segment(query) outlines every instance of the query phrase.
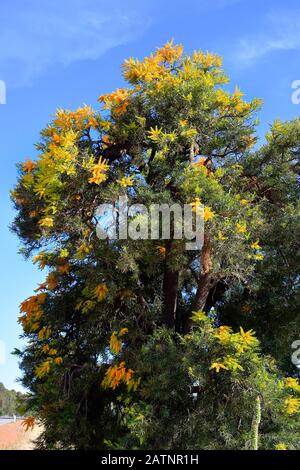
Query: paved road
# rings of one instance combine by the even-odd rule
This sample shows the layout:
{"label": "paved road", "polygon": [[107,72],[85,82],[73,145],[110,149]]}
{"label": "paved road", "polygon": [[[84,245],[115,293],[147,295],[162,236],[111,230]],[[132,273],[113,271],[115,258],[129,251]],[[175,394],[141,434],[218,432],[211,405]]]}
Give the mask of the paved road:
{"label": "paved road", "polygon": [[14,422],[13,418],[4,418],[0,417],[0,425],[2,425]]}

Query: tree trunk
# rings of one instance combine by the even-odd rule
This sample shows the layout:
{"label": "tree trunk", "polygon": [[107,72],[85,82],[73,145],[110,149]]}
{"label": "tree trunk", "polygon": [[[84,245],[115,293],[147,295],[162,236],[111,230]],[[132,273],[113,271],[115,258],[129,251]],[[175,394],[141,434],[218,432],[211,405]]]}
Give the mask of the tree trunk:
{"label": "tree trunk", "polygon": [[213,283],[213,279],[211,274],[210,273],[206,273],[200,277],[197,290],[194,301],[192,305],[192,310],[195,311],[202,311],[205,307],[208,296]]}
{"label": "tree trunk", "polygon": [[[206,231],[204,235],[204,243],[202,249],[200,263],[200,274],[198,282],[197,290],[195,296],[192,306],[192,311],[199,311],[204,309],[211,288],[212,288],[214,281],[211,271],[212,264],[211,260],[211,256],[210,241],[209,236]],[[187,333],[189,332],[192,326],[192,321],[189,317],[185,325],[184,332]]]}

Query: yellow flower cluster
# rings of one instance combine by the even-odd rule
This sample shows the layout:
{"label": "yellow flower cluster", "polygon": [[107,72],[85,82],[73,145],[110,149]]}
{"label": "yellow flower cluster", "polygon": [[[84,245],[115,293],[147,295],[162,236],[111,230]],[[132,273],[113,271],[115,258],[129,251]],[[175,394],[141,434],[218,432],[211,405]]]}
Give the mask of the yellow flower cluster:
{"label": "yellow flower cluster", "polygon": [[210,370],[214,370],[218,373],[222,370],[236,371],[238,370],[243,371],[243,368],[238,360],[243,353],[258,346],[258,341],[253,330],[246,331],[241,327],[239,333],[234,333],[231,327],[226,325],[222,325],[217,328],[212,328],[212,320],[204,311],[193,312],[191,319],[195,322],[204,322],[209,328],[209,330],[212,335],[222,346],[226,347],[230,346],[235,351],[234,356],[227,354],[222,358],[218,358],[213,361],[210,367]]}
{"label": "yellow flower cluster", "polygon": [[275,445],[275,450],[288,450],[286,444],[285,444],[281,442]]}
{"label": "yellow flower cluster", "polygon": [[41,378],[50,372],[51,367],[53,364],[60,365],[62,364],[63,360],[61,357],[57,357],[53,358],[52,357],[48,357],[48,358],[35,368],[35,375],[37,378]]}
{"label": "yellow flower cluster", "polygon": [[256,250],[260,250],[261,248],[260,244],[259,246],[259,241],[257,240],[258,241],[254,242],[250,245],[252,249]]}
{"label": "yellow flower cluster", "polygon": [[202,211],[202,203],[200,199],[200,198],[197,197],[193,202],[191,202],[192,211],[195,213],[203,212]]}
{"label": "yellow flower cluster", "polygon": [[215,337],[223,344],[229,344],[231,341],[233,332],[231,327],[229,326],[223,325],[219,327],[218,327],[216,331],[215,332]]}
{"label": "yellow flower cluster", "polygon": [[218,339],[220,343],[225,345],[230,344],[234,345],[236,350],[240,353],[247,349],[258,345],[258,341],[253,330],[244,331],[243,327],[240,327],[240,333],[233,333],[232,328],[228,326],[224,325],[217,328],[214,333],[214,336]]}
{"label": "yellow flower cluster", "polygon": [[158,56],[151,54],[149,58],[145,58],[143,62],[136,59],[131,58],[126,60],[122,65],[124,78],[130,83],[135,85],[141,82],[149,82],[153,80],[159,80],[167,76],[167,71],[165,67],[159,63],[160,61]]}
{"label": "yellow flower cluster", "polygon": [[108,165],[106,160],[101,157],[100,158],[97,164],[96,164],[91,168],[92,176],[89,180],[90,183],[100,184],[105,181],[106,181],[107,177],[107,172],[109,168],[109,165]]}
{"label": "yellow flower cluster", "polygon": [[300,398],[296,398],[291,395],[290,395],[285,401],[286,412],[289,414],[293,414],[299,412],[300,410]]}
{"label": "yellow flower cluster", "polygon": [[[53,121],[41,134],[45,141],[37,146],[42,152],[34,163],[29,158],[23,163],[22,168],[24,173],[21,179],[24,188],[33,190],[39,198],[45,199],[48,205],[40,218],[39,225],[45,229],[51,228],[54,224],[52,216],[57,209],[58,192],[64,185],[61,175],[65,174],[69,176],[75,175],[77,170],[80,165],[84,168],[84,161],[80,162],[78,158],[79,152],[78,144],[85,130],[91,128],[95,129],[99,127],[97,118],[92,108],[87,105],[73,112],[65,110],[58,110]],[[96,166],[94,170],[95,181],[100,183],[103,179],[102,169],[100,167],[100,176]],[[12,196],[24,205],[27,201],[16,192]],[[33,217],[38,217],[37,211],[32,211]],[[93,166],[90,163],[88,170]]]}
{"label": "yellow flower cluster", "polygon": [[[216,366],[214,362],[211,366],[211,369],[215,369],[218,373],[221,368],[224,369],[234,371],[239,370],[243,370],[242,366],[239,364],[238,359],[243,353],[249,349],[254,348],[258,345],[258,341],[253,330],[244,331],[244,330],[241,326],[239,333],[233,333],[232,328],[226,325],[222,325],[215,330],[214,333],[215,338],[224,346],[232,346],[235,350],[235,357],[229,356],[225,356],[221,363],[220,359],[216,362],[219,366]],[[222,363],[223,367],[220,366]]]}
{"label": "yellow flower cluster", "polygon": [[192,210],[195,213],[197,213],[203,216],[205,222],[209,221],[210,220],[215,217],[216,214],[215,213],[210,207],[206,206],[203,209],[203,205],[200,199],[200,198],[197,197],[191,204]]}
{"label": "yellow flower cluster", "polygon": [[221,67],[222,65],[222,58],[219,56],[215,54],[209,53],[205,53],[201,51],[194,51],[193,58],[195,63],[201,65],[205,68],[217,67]]}
{"label": "yellow flower cluster", "polygon": [[213,78],[207,71],[215,68],[219,68],[222,64],[222,59],[216,55],[199,51],[195,51],[192,57],[187,57],[183,55],[183,49],[182,45],[174,45],[171,41],[166,43],[163,47],[157,49],[156,53],[149,56],[142,61],[131,58],[125,61],[122,67],[124,78],[130,83],[135,85],[144,83],[155,82],[157,91],[162,88],[163,84],[175,85],[182,82],[188,78],[200,78],[208,84],[212,86],[214,82],[214,77],[220,83],[224,83],[228,81],[222,74],[215,73]]}
{"label": "yellow flower cluster", "polygon": [[207,316],[205,312],[201,311],[193,311],[192,314],[191,318],[194,322],[201,321],[210,321],[209,317]]}
{"label": "yellow flower cluster", "polygon": [[221,369],[234,371],[239,370],[243,371],[244,369],[243,368],[236,359],[230,356],[226,356],[222,361],[221,363],[219,358],[216,362],[211,363],[210,370],[215,370],[218,374]]}
{"label": "yellow flower cluster", "polygon": [[76,258],[80,259],[84,259],[87,254],[90,253],[91,247],[91,246],[83,242],[83,243],[80,244],[76,252]]}
{"label": "yellow flower cluster", "polygon": [[220,370],[223,369],[227,370],[227,368],[224,363],[218,362],[213,362],[210,367],[210,370],[215,370],[218,374]]}
{"label": "yellow flower cluster", "polygon": [[41,340],[47,340],[51,335],[52,331],[50,327],[48,326],[44,326],[38,333],[38,338]]}
{"label": "yellow flower cluster", "polygon": [[247,228],[245,223],[243,222],[239,222],[237,223],[236,224],[236,228],[235,226],[236,233],[241,234],[246,234],[247,232]]}
{"label": "yellow flower cluster", "polygon": [[286,378],[285,377],[284,384],[285,388],[291,389],[297,392],[300,392],[300,385],[298,379],[290,377]]}
{"label": "yellow flower cluster", "polygon": [[227,92],[222,89],[218,89],[216,94],[216,98],[217,104],[221,112],[222,113],[230,109],[230,110],[239,114],[247,113],[251,110],[253,106],[258,106],[259,104],[258,100],[254,100],[254,102],[250,103],[244,102],[242,99],[244,93],[241,92],[237,86],[232,96],[229,92]]}
{"label": "yellow flower cluster", "polygon": [[160,63],[160,61],[164,61],[170,63],[172,63],[178,60],[182,56],[183,52],[183,46],[181,45],[173,45],[173,40],[168,42],[161,48],[158,48],[156,54],[156,58]]}
{"label": "yellow flower cluster", "polygon": [[54,348],[52,348],[47,344],[43,346],[42,351],[43,353],[48,355],[51,356],[55,356],[57,354],[57,350]]}
{"label": "yellow flower cluster", "polygon": [[286,397],[284,401],[284,409],[287,414],[292,415],[296,413],[300,412],[300,398],[295,396],[291,394],[291,392],[295,392],[299,395],[300,391],[300,385],[298,379],[292,377],[288,377],[281,380],[278,384],[279,389],[282,390],[288,391],[289,394]]}
{"label": "yellow flower cluster", "polygon": [[110,341],[110,349],[112,353],[117,354],[121,351],[122,347],[122,343],[120,339],[123,336],[128,332],[128,329],[127,328],[123,328],[118,332],[114,331],[111,336]]}
{"label": "yellow flower cluster", "polygon": [[204,220],[205,222],[215,217],[215,213],[210,207],[206,206],[204,209]]}
{"label": "yellow flower cluster", "polygon": [[131,176],[127,176],[129,177],[124,177],[120,179],[117,179],[116,182],[121,186],[126,188],[127,187],[133,186],[134,182],[134,178]]}
{"label": "yellow flower cluster", "polygon": [[54,223],[54,222],[53,218],[49,217],[46,217],[44,218],[39,221],[39,225],[42,227],[46,228],[50,228],[53,227]]}

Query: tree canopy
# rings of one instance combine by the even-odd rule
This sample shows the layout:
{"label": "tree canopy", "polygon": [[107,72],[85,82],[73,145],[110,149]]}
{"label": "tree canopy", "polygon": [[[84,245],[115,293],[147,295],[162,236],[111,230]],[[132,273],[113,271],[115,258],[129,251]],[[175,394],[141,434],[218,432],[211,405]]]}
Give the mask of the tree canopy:
{"label": "tree canopy", "polygon": [[[263,146],[257,144],[256,127],[261,100],[246,101],[239,87],[232,88],[217,55],[196,51],[191,55],[185,54],[182,46],[170,42],[143,60],[127,59],[122,66],[123,76],[129,86],[99,97],[101,111],[85,106],[73,111],[59,109],[50,124],[41,133],[37,158],[19,165],[19,180],[12,194],[17,212],[13,227],[23,244],[22,252],[47,272],[45,281],[21,306],[20,321],[28,340],[26,349],[18,352],[24,373],[23,384],[31,390],[31,405],[37,408],[45,429],[39,442],[40,448],[127,449],[191,449],[300,448],[299,437],[300,387],[295,366],[290,362],[291,346],[299,331],[299,240],[299,164],[300,120],[274,122]],[[203,203],[204,243],[200,250],[186,250],[185,241],[173,238],[156,240],[132,239],[99,240],[96,231],[98,206],[127,195],[128,204],[189,204],[195,213]]]}

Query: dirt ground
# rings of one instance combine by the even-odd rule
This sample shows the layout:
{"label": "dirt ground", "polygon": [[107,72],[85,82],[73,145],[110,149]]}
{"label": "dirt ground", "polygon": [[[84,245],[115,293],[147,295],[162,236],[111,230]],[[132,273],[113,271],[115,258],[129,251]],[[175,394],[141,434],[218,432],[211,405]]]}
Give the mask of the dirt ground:
{"label": "dirt ground", "polygon": [[41,432],[41,428],[39,426],[35,426],[32,430],[25,432],[21,422],[12,423],[6,424],[0,426],[0,450],[34,450],[34,440],[37,439]]}

